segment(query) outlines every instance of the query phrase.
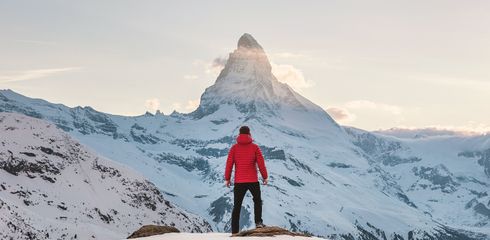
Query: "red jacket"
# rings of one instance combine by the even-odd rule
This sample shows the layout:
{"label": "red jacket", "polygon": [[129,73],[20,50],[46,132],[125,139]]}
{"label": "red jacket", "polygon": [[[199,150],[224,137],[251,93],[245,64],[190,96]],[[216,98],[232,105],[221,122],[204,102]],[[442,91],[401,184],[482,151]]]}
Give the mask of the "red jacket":
{"label": "red jacket", "polygon": [[264,180],[268,177],[264,159],[260,149],[256,144],[252,143],[252,137],[247,134],[240,134],[237,138],[237,143],[233,145],[229,152],[226,164],[225,175],[225,180],[230,180],[232,171],[233,165],[235,165],[235,183],[254,182],[258,182],[257,169],[257,165]]}

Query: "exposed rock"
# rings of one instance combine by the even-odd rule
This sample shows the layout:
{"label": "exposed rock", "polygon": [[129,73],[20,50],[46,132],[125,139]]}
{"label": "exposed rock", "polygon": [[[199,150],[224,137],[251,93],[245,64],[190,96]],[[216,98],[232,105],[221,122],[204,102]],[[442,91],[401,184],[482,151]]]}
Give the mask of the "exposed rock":
{"label": "exposed rock", "polygon": [[297,236],[303,236],[310,237],[312,236],[302,233],[292,232],[286,229],[280,227],[274,226],[267,226],[267,227],[252,229],[239,232],[236,236],[238,237],[249,236],[263,237],[268,236],[284,235]]}
{"label": "exposed rock", "polygon": [[180,232],[177,228],[170,226],[147,225],[146,225],[144,226],[143,226],[139,229],[131,234],[127,239],[137,238],[163,234],[168,233],[176,232]]}

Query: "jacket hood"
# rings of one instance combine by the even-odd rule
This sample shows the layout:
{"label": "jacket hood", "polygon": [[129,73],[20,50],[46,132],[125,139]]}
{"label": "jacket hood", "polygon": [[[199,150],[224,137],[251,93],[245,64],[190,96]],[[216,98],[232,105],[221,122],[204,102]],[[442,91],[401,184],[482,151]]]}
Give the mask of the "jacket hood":
{"label": "jacket hood", "polygon": [[236,140],[238,142],[236,143],[243,144],[248,144],[252,142],[253,140],[251,136],[252,135],[246,134],[239,134],[239,135]]}

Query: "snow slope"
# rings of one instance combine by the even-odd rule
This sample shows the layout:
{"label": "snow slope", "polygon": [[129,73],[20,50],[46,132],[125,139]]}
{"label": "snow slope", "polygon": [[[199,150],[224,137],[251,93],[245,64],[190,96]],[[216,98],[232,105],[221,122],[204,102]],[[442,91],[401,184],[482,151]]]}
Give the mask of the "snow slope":
{"label": "snow slope", "polygon": [[229,233],[168,233],[166,234],[153,236],[140,238],[135,238],[135,240],[180,240],[184,239],[189,240],[231,240],[235,239],[246,240],[318,240],[324,238],[310,237],[290,236],[286,235],[282,235],[270,237],[231,237]]}
{"label": "snow slope", "polygon": [[172,225],[183,231],[196,232],[210,231],[210,225],[199,217],[188,213],[172,204],[163,197],[155,186],[140,175],[121,165],[99,156],[80,144],[64,132],[51,123],[16,113],[0,113],[0,239],[117,239],[125,237],[142,225],[150,223]]}
{"label": "snow slope", "polygon": [[[384,158],[386,152],[394,151],[399,147],[409,155],[415,145],[396,143],[402,140],[387,141],[388,137],[339,126],[323,109],[301,96],[288,86],[280,82],[271,74],[269,61],[263,49],[251,35],[245,34],[239,39],[237,48],[230,56],[226,65],[214,84],[205,90],[197,110],[189,114],[174,113],[170,115],[152,114],[130,117],[113,115],[99,112],[89,107],[69,107],[23,96],[10,90],[0,91],[0,111],[17,112],[51,121],[84,144],[88,145],[100,154],[130,167],[148,178],[173,202],[209,221],[215,230],[227,232],[230,228],[230,217],[232,205],[232,191],[223,186],[223,174],[226,155],[241,125],[250,125],[255,142],[261,146],[270,175],[270,186],[263,186],[264,210],[263,217],[266,224],[278,225],[296,231],[303,231],[336,239],[403,239],[418,238],[447,239],[486,239],[484,235],[475,235],[469,232],[487,233],[489,219],[471,217],[469,212],[463,219],[456,214],[451,218],[446,218],[443,211],[426,211],[419,202],[427,198],[445,198],[444,193],[438,188],[422,191],[412,191],[410,182],[425,178],[426,166],[431,166],[431,161],[445,161],[445,148],[433,147],[438,154],[425,150],[420,152],[424,157],[416,171],[403,169],[404,163],[417,162],[416,158]],[[244,228],[253,227],[253,203],[247,196],[242,212],[241,222]],[[431,206],[449,209],[455,205],[458,209],[468,203],[465,198],[452,197],[449,205],[430,201]],[[476,163],[463,174],[469,180],[475,171],[481,171]],[[392,162],[401,161],[397,174],[393,174]],[[482,144],[467,150],[484,151],[488,145]],[[472,162],[478,162],[482,153],[475,153]],[[478,176],[478,181],[489,185],[489,180]],[[475,206],[482,211],[483,197]],[[461,157],[450,157],[448,161],[462,161]],[[461,150],[467,146],[453,141]],[[459,188],[465,189],[471,186],[460,183]],[[482,197],[487,191],[479,187]],[[413,172],[417,172],[416,178],[412,178]]]}
{"label": "snow slope", "polygon": [[377,162],[399,185],[413,205],[437,221],[452,226],[465,226],[466,229],[490,234],[490,198],[489,194],[490,180],[490,136],[438,135],[415,139],[411,138],[401,138],[350,128],[349,132],[353,136],[355,144],[361,147],[371,160]]}

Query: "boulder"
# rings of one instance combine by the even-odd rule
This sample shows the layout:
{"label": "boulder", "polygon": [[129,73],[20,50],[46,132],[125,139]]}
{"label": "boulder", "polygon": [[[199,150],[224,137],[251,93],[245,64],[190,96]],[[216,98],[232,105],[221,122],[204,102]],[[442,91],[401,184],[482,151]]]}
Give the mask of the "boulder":
{"label": "boulder", "polygon": [[302,233],[292,232],[286,229],[280,227],[274,226],[265,226],[267,227],[253,229],[242,231],[235,235],[233,235],[237,237],[252,236],[262,237],[267,236],[286,235],[295,236],[301,236],[310,237],[312,236]]}
{"label": "boulder", "polygon": [[163,234],[168,233],[176,232],[180,232],[177,228],[170,226],[147,225],[144,225],[139,229],[131,234],[127,239],[137,238]]}

